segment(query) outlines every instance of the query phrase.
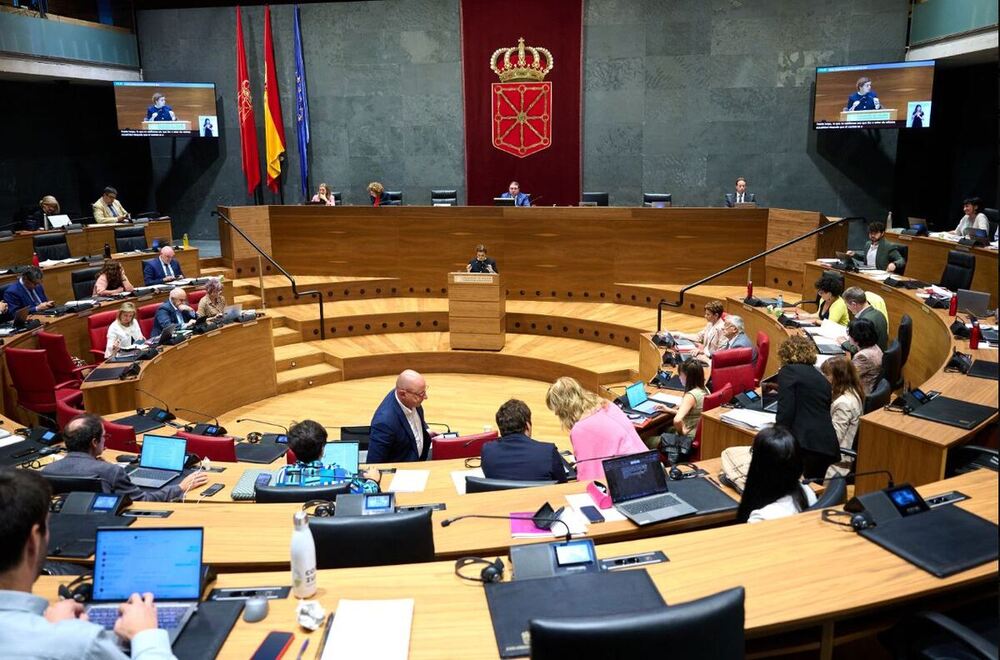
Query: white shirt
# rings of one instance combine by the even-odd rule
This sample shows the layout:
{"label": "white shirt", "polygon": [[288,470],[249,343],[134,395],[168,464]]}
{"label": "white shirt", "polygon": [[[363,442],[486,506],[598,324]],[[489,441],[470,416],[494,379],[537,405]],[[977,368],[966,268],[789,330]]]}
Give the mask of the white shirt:
{"label": "white shirt", "polygon": [[131,325],[126,327],[121,325],[118,320],[116,320],[108,326],[107,333],[107,342],[105,352],[105,358],[109,358],[113,356],[114,352],[114,343],[117,338],[120,349],[126,349],[131,348],[133,344],[145,340],[138,322],[134,319]]}
{"label": "white shirt", "polygon": [[165,273],[165,277],[173,277],[174,273],[172,267],[172,260],[169,262],[165,262],[161,259],[160,261]]}
{"label": "white shirt", "polygon": [[982,213],[978,213],[975,218],[965,215],[962,217],[955,231],[956,234],[962,235],[966,229],[970,227],[987,231],[988,232],[989,226],[989,222],[986,216]]}
{"label": "white shirt", "polygon": [[866,255],[866,263],[868,267],[872,268],[876,268],[876,258],[879,242],[874,242],[869,248]]}
{"label": "white shirt", "polygon": [[408,422],[416,442],[416,447],[418,456],[422,455],[424,442],[423,429],[419,415],[416,410],[412,410],[406,406],[401,402],[397,394],[395,395],[396,400]]}
{"label": "white shirt", "polygon": [[[748,523],[754,523],[769,520],[777,519],[794,515],[801,511],[797,506],[791,495],[787,495],[766,506],[751,512],[748,519]],[[801,483],[801,487],[806,498],[807,506],[814,504],[817,500],[815,493],[807,486]]]}

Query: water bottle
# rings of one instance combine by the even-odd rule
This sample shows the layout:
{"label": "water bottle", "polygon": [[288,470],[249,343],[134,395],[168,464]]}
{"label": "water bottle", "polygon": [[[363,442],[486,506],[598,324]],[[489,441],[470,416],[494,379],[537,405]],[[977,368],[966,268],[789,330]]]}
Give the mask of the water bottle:
{"label": "water bottle", "polygon": [[779,293],[776,299],[776,316],[780,317],[783,312],[783,296]]}
{"label": "water bottle", "polygon": [[37,252],[33,252],[32,263],[33,266],[38,267],[40,266],[40,261]]}
{"label": "water bottle", "polygon": [[955,317],[957,313],[957,295],[953,294],[950,300],[949,307],[949,311],[948,313],[950,317]]}
{"label": "water bottle", "polygon": [[746,298],[749,299],[753,297],[753,281],[748,279],[747,283],[747,287]]}
{"label": "water bottle", "polygon": [[978,320],[973,319],[969,342],[970,349],[978,349],[981,336],[981,329]]}
{"label": "water bottle", "polygon": [[188,249],[190,246],[188,233],[184,233],[182,239],[182,244],[184,249]]}
{"label": "water bottle", "polygon": [[298,511],[293,516],[294,527],[291,539],[291,556],[292,588],[294,596],[298,598],[309,598],[317,592],[317,579],[316,572],[317,568],[315,544],[308,522],[308,515],[302,511]]}

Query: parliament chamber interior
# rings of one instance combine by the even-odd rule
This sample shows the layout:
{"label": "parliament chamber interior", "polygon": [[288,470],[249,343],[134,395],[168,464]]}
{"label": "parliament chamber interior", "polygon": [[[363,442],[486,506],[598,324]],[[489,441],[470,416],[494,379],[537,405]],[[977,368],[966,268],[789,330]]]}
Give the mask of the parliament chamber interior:
{"label": "parliament chamber interior", "polygon": [[0,1],[0,92],[8,153],[0,162],[0,582],[0,657],[371,658],[996,658],[998,640],[997,3],[933,0],[847,3],[567,0],[545,3],[446,0],[228,4],[198,0]]}

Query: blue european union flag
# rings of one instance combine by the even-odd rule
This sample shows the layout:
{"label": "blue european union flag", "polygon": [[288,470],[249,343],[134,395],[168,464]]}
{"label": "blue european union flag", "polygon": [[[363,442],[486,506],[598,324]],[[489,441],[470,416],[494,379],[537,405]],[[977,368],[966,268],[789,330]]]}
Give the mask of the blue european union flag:
{"label": "blue european union flag", "polygon": [[308,148],[310,140],[309,131],[309,118],[308,101],[302,43],[299,8],[297,4],[294,9],[295,68],[296,126],[300,168],[300,182],[303,198],[308,199],[309,192],[308,175]]}

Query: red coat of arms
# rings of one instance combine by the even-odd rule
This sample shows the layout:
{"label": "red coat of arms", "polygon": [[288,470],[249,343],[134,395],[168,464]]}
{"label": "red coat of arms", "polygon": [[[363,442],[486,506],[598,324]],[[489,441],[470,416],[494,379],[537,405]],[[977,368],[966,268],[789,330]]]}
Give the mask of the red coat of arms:
{"label": "red coat of arms", "polygon": [[520,38],[516,47],[497,49],[493,54],[490,63],[491,68],[499,77],[501,82],[492,84],[492,143],[495,148],[520,158],[526,157],[550,147],[552,138],[552,82],[543,81],[544,76],[553,69],[553,59],[551,53],[545,48],[525,46],[524,39]]}

